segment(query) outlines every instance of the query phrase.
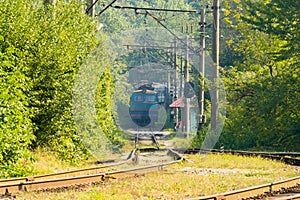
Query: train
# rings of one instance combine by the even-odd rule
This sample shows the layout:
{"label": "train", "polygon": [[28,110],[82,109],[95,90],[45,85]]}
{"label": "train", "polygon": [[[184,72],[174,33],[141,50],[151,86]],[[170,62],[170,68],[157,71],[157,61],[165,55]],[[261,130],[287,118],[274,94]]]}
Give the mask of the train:
{"label": "train", "polygon": [[134,123],[141,127],[152,126],[156,122],[159,120],[159,111],[161,107],[161,104],[164,103],[164,92],[157,91],[152,85],[153,84],[147,83],[149,84],[144,84],[140,86],[131,94],[130,98],[130,102],[129,113],[131,118]]}

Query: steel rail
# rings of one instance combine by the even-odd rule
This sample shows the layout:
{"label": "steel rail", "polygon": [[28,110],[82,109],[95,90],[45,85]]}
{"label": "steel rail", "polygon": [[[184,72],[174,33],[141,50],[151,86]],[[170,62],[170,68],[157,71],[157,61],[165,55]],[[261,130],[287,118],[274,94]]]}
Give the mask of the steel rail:
{"label": "steel rail", "polygon": [[[236,155],[270,155],[285,156],[296,157],[300,157],[300,152],[254,152],[250,151],[232,150],[224,150],[224,154],[225,153]],[[192,148],[188,149],[174,149],[177,151],[181,152],[194,153],[192,152],[197,153],[201,152],[204,153],[219,153],[223,150],[217,149],[207,149],[195,148]]]}
{"label": "steel rail", "polygon": [[[85,168],[83,169],[79,169],[62,172],[53,173],[38,175],[26,177],[3,179],[0,180],[0,187],[1,189],[1,186],[19,184],[30,181],[39,181],[47,179],[54,179],[58,178],[71,177],[83,175],[96,174],[102,172],[106,168],[114,167],[115,166],[119,166],[128,163],[134,159],[136,153],[136,149],[134,149],[129,155],[126,160],[124,160],[119,162],[103,165],[105,166],[98,166]],[[0,189],[0,195],[2,191]]]}
{"label": "steel rail", "polygon": [[151,165],[142,167],[138,167],[127,169],[108,172],[103,172],[95,174],[85,175],[77,175],[73,177],[63,177],[65,178],[59,177],[59,178],[52,176],[48,176],[48,179],[44,179],[38,180],[37,179],[31,180],[27,180],[23,182],[11,183],[0,185],[0,194],[5,194],[18,192],[23,191],[36,191],[46,189],[57,188],[75,185],[92,183],[103,182],[108,179],[123,178],[125,177],[136,176],[140,174],[143,174],[160,170],[165,166],[171,165],[183,161],[183,157],[181,157],[176,151],[168,150],[168,154],[174,157],[175,160],[159,164]]}
{"label": "steel rail", "polygon": [[[277,181],[256,186],[249,187],[222,193],[196,197],[192,198],[189,198],[189,200],[205,200],[203,199],[212,200],[233,200],[251,198],[269,193],[281,191],[285,188],[289,188],[300,185],[300,176],[296,176],[288,179]],[[258,156],[271,159],[281,160],[287,164],[300,166],[300,159],[297,159],[297,157],[300,157],[300,153],[294,152],[261,152],[239,151],[231,150],[209,149],[190,149],[186,150],[182,149],[180,150],[176,150],[182,153],[184,152],[196,154],[194,153],[220,153],[236,155],[249,156]],[[286,197],[286,199],[299,199],[300,197],[296,195],[297,196]]]}
{"label": "steel rail", "polygon": [[275,199],[278,200],[299,200],[300,198],[300,194],[287,194],[283,196],[278,195],[280,196],[269,197],[268,199],[271,200]]}
{"label": "steel rail", "polygon": [[298,177],[295,177],[283,180],[265,184],[245,188],[226,192],[217,194],[210,195],[191,198],[188,199],[191,200],[218,200],[216,199],[223,200],[233,200],[244,199],[253,197],[282,190],[284,188],[289,188],[294,186],[300,184],[300,176],[296,176]]}
{"label": "steel rail", "polygon": [[248,151],[232,150],[224,150],[224,152],[226,152],[234,154],[245,155],[243,154],[248,155],[253,155],[257,156],[262,155],[268,155],[284,157],[291,157],[293,158],[300,157],[300,153],[298,152],[254,152]]}
{"label": "steel rail", "polygon": [[275,160],[280,160],[286,163],[287,164],[293,165],[300,166],[300,153],[298,152],[253,152],[249,151],[231,150],[209,149],[206,149],[195,148],[191,149],[174,149],[177,151],[181,153],[193,154],[198,153],[204,153],[202,154],[211,153],[220,153],[236,155],[247,156],[259,156],[265,158],[269,158]]}
{"label": "steel rail", "polygon": [[[36,179],[32,180],[26,180],[26,182],[6,184],[4,185],[0,185],[0,193],[8,193],[22,191],[33,191],[45,189],[55,188],[59,188],[63,187],[68,186],[91,183],[102,182],[108,179],[122,178],[131,176],[135,176],[155,171],[162,170],[164,166],[174,164],[184,160],[182,156],[178,154],[178,151],[170,150],[169,148],[167,155],[173,156],[174,161],[143,167],[138,167],[129,169],[107,172],[103,172],[95,174],[87,175],[77,175],[73,177],[61,177],[53,179],[49,179],[50,175],[47,180],[40,180]],[[300,176],[299,176],[288,179],[246,188],[212,195],[195,197],[190,199],[220,199],[218,200],[224,199],[229,200],[234,199],[238,199],[249,198],[273,192],[282,190],[284,188],[290,188],[294,186],[300,185]],[[220,153],[220,150],[211,150],[189,149],[188,152],[191,153],[200,153],[198,152],[207,153],[211,152],[216,153]],[[259,155],[252,152],[246,153],[248,152],[234,151],[228,151],[224,153],[228,153],[240,155]],[[146,151],[151,151],[151,149],[147,149]],[[283,155],[288,156],[287,153]]]}

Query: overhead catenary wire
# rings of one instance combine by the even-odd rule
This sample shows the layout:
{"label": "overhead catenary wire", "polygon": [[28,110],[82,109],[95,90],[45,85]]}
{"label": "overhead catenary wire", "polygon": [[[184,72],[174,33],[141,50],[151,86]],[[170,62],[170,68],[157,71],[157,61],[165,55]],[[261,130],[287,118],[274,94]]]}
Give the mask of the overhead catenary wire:
{"label": "overhead catenary wire", "polygon": [[155,11],[160,11],[175,12],[192,13],[198,13],[198,11],[194,10],[185,10],[171,9],[157,8],[143,7],[139,7],[123,6],[118,5],[114,6],[111,6],[111,7],[119,9],[131,9],[136,11],[138,10]]}
{"label": "overhead catenary wire", "polygon": [[[118,9],[130,9],[134,10],[136,14],[144,14],[145,16],[149,16],[151,17],[164,28],[172,35],[183,44],[186,45],[184,41],[180,38],[172,31],[165,25],[164,25],[159,18],[147,11],[157,11],[174,12],[191,13],[201,14],[200,13],[200,12],[196,10],[182,10],[174,9],[156,8],[144,7],[140,7],[124,6],[118,5],[112,6],[111,4],[111,7]],[[145,12],[138,12],[138,10],[145,10]],[[195,53],[194,49],[192,49],[189,47],[188,48]]]}
{"label": "overhead catenary wire", "polygon": [[189,46],[188,47],[185,41],[181,38],[179,37],[165,25],[158,19],[157,18],[157,17],[147,11],[146,10],[147,15],[149,15],[151,17],[164,28],[179,41],[184,45],[182,46],[187,46],[187,48],[193,52],[194,53],[198,53],[198,51],[197,51],[193,48]]}
{"label": "overhead catenary wire", "polygon": [[[99,16],[110,7],[118,0],[114,0],[110,3],[96,15],[94,16]],[[86,13],[89,13],[89,10],[91,10],[99,0],[96,0],[86,11]]]}
{"label": "overhead catenary wire", "polygon": [[[171,30],[164,24],[162,23],[162,19],[161,19],[148,11],[158,11],[173,12],[192,13],[196,13],[200,14],[202,13],[194,10],[179,10],[175,9],[155,8],[136,7],[128,6],[122,6],[118,5],[114,6],[112,4],[117,0],[114,0],[104,9],[97,15],[99,15],[105,11],[110,6],[117,9],[130,9],[135,11],[135,14],[142,14],[146,17],[149,16],[152,18],[160,25],[165,29],[181,43],[185,47],[186,51],[190,50],[192,52],[196,54],[200,53],[203,50],[205,50],[204,47],[195,50],[194,48],[188,45],[189,41],[188,36],[185,41],[179,37]],[[167,54],[167,63],[171,64],[172,63],[172,59],[171,58],[169,62],[169,57]],[[215,29],[219,29],[214,27],[216,27],[216,22],[214,19],[213,24],[213,28]],[[143,51],[143,55],[147,56],[147,54]],[[157,54],[161,57],[164,57],[159,53]],[[137,12],[141,10],[145,12]],[[185,73],[185,77],[189,75]],[[207,24],[202,24],[203,27]],[[216,7],[215,2],[214,3],[214,7]],[[185,61],[188,62],[187,59],[186,57]],[[186,67],[189,64],[185,64]],[[176,67],[179,65],[175,65]],[[189,132],[189,130],[186,131]],[[214,14],[215,16],[215,11]]]}

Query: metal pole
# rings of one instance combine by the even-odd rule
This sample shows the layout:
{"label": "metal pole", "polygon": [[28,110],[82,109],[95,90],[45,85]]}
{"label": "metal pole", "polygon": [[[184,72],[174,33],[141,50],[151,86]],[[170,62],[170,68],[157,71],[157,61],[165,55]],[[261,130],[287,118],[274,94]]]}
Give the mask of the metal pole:
{"label": "metal pole", "polygon": [[[190,127],[189,110],[190,105],[189,104],[189,98],[184,98],[184,127],[185,127],[184,129],[187,134],[188,139],[189,137]],[[185,83],[189,82],[189,78],[188,61],[188,43],[188,36],[186,36],[186,41],[185,56],[184,73],[184,83]],[[185,86],[187,85],[186,83]]]}
{"label": "metal pole", "polygon": [[169,58],[168,53],[170,52],[166,51],[166,57],[167,61],[166,59],[167,74],[167,109],[169,112],[169,107],[171,100],[170,92],[171,84],[170,70],[170,66],[168,64]]}
{"label": "metal pole", "polygon": [[212,97],[212,102],[211,121],[211,129],[212,133],[217,133],[218,112],[219,100],[218,82],[219,74],[219,0],[214,0],[213,3],[213,42],[212,46],[213,62],[213,76]]}
{"label": "metal pole", "polygon": [[[177,89],[178,91],[177,84],[177,75],[178,77],[177,70],[177,41],[175,36],[174,41],[174,50],[173,48],[174,56],[174,77],[175,75],[174,80],[174,101],[176,101],[178,97],[178,93]],[[178,122],[178,108],[175,108],[174,114],[175,116],[175,126]]]}
{"label": "metal pole", "polygon": [[199,68],[200,76],[200,85],[198,102],[199,106],[199,119],[198,130],[201,130],[204,123],[205,123],[204,106],[204,89],[205,65],[205,57],[206,53],[205,48],[206,48],[205,39],[205,31],[206,21],[205,17],[206,11],[207,10],[203,9],[201,11],[200,34],[201,34],[201,41],[200,45],[202,49],[200,57],[200,70]]}
{"label": "metal pole", "polygon": [[95,15],[95,0],[89,0],[89,6],[87,10],[89,12],[87,14],[91,16],[92,17],[96,16]]}

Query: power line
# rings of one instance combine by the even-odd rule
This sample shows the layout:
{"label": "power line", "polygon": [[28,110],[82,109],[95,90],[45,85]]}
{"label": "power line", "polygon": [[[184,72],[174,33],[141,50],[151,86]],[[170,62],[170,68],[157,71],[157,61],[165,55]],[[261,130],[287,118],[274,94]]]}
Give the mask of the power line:
{"label": "power line", "polygon": [[[117,0],[114,0],[110,3],[95,16],[97,16],[101,15],[101,14],[114,4]],[[86,14],[89,14],[90,12],[94,7],[99,0],[95,0],[86,10]]]}
{"label": "power line", "polygon": [[197,13],[197,11],[195,10],[183,10],[171,9],[155,8],[138,7],[125,6],[115,5],[117,6],[112,6],[113,8],[122,9],[132,9],[136,11],[139,10],[154,11],[160,11],[175,12],[191,13]]}
{"label": "power line", "polygon": [[[148,11],[148,10],[157,11],[177,12],[183,12],[194,13],[198,13],[197,11],[193,10],[181,10],[169,9],[151,8],[139,7],[121,6],[112,6],[113,8],[122,9],[131,9],[135,10],[135,13],[138,14],[143,14],[147,16],[147,15],[151,17],[159,24],[164,28],[172,35],[178,40],[185,46],[187,46],[187,44],[172,31],[159,20],[158,17],[157,17],[149,12]],[[194,49],[188,46],[189,50],[190,50],[195,53],[197,53]],[[136,11],[139,10],[146,10],[145,13],[140,13]]]}
{"label": "power line", "polygon": [[[167,27],[155,16],[147,11],[145,12],[151,17],[164,28],[172,35],[178,40],[185,46],[187,46],[186,42],[182,39],[179,37],[172,31]],[[189,48],[193,53],[197,53],[194,49],[189,46],[186,48]]]}

